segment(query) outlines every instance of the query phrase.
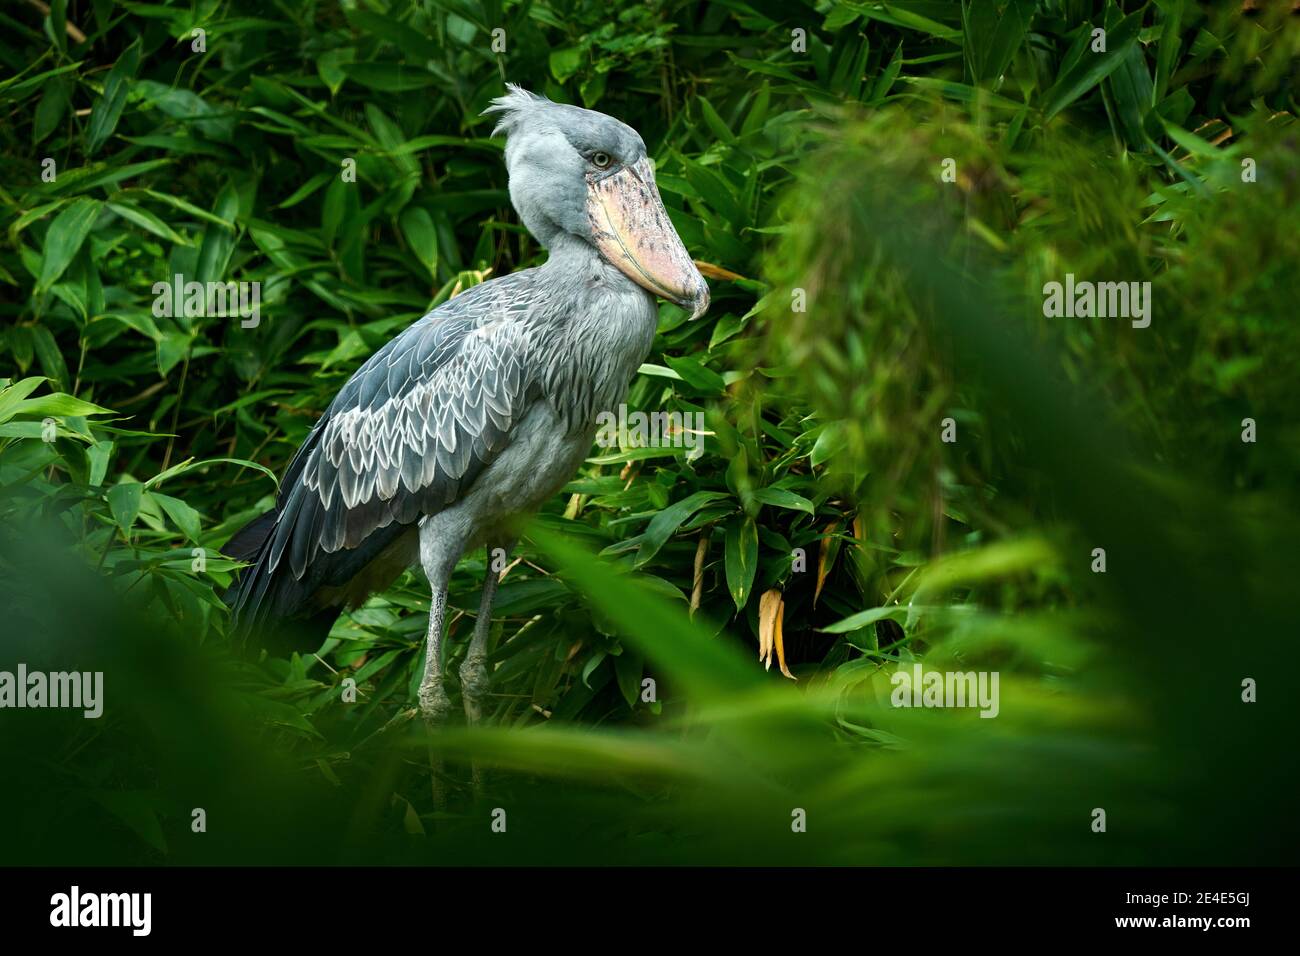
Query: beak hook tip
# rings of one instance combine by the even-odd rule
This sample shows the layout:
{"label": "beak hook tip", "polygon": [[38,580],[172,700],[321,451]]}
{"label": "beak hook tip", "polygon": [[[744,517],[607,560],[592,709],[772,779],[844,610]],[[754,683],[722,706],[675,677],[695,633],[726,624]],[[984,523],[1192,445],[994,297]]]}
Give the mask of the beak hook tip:
{"label": "beak hook tip", "polygon": [[691,308],[690,320],[693,321],[699,318],[705,314],[710,306],[711,298],[707,284],[702,284],[701,290],[696,294],[694,298],[686,303],[686,307]]}

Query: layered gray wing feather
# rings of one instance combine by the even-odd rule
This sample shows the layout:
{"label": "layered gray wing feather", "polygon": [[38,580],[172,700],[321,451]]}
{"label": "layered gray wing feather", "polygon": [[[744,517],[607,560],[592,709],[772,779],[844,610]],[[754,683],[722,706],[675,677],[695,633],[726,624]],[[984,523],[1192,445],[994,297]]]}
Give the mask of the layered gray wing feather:
{"label": "layered gray wing feather", "polygon": [[519,273],[467,291],[420,320],[370,358],[346,384],[296,456],[285,478],[268,556],[272,572],[287,555],[294,577],[301,580],[316,554],[356,548],[378,529],[411,523],[454,502],[506,444],[531,399],[532,324],[524,320],[533,303],[528,273]]}

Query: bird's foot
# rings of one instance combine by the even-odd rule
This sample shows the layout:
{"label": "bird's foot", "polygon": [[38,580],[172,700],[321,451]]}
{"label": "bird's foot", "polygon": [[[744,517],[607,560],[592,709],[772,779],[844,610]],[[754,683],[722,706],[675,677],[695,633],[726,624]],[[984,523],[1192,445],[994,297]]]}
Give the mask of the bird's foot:
{"label": "bird's foot", "polygon": [[[468,724],[474,727],[481,719],[483,702],[489,690],[491,679],[485,655],[471,652],[459,669],[462,688],[462,698]],[[484,771],[477,761],[471,761],[472,785],[476,800],[482,797],[485,783]]]}
{"label": "bird's foot", "polygon": [[432,728],[436,728],[445,724],[453,708],[451,701],[440,682],[421,684],[418,695],[420,711],[427,725]]}
{"label": "bird's foot", "polygon": [[[452,710],[452,704],[440,681],[421,684],[418,693],[419,709],[428,731],[435,731],[445,725]],[[435,809],[440,812],[447,811],[449,804],[449,796],[442,758],[436,751],[434,737],[429,735],[429,752],[431,796]]]}
{"label": "bird's foot", "polygon": [[459,675],[461,680],[464,709],[468,723],[472,725],[478,723],[482,715],[482,705],[490,687],[491,678],[485,655],[471,653],[460,666]]}

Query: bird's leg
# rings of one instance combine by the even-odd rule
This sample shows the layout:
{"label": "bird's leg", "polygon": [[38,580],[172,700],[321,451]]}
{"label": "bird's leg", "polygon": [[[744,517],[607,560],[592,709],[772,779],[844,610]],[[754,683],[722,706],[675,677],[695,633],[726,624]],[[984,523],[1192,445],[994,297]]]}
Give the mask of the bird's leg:
{"label": "bird's leg", "polygon": [[452,707],[443,685],[442,664],[442,636],[447,594],[447,579],[435,580],[435,575],[429,575],[432,591],[424,671],[418,694],[421,713],[431,726],[444,724]]}
{"label": "bird's leg", "polygon": [[[463,704],[468,724],[474,726],[481,718],[483,701],[490,687],[491,675],[487,665],[487,643],[491,628],[492,609],[499,578],[497,559],[507,557],[512,545],[494,548],[490,543],[487,548],[487,568],[479,612],[469,648],[459,670],[461,680]],[[482,768],[472,760],[471,767],[473,788],[476,798],[482,795],[484,782]]]}
{"label": "bird's leg", "polygon": [[483,701],[489,689],[491,676],[487,666],[487,643],[491,627],[492,608],[499,578],[499,569],[495,566],[498,560],[508,557],[512,545],[493,547],[490,543],[487,548],[487,568],[479,612],[470,645],[465,658],[459,669],[462,686],[463,703],[468,723],[474,725],[481,719]]}
{"label": "bird's leg", "polygon": [[[442,640],[448,584],[455,561],[435,552],[425,551],[423,533],[421,537],[422,562],[431,587],[431,603],[427,636],[424,673],[418,692],[419,707],[428,729],[433,731],[445,723],[452,707],[443,685],[443,672]],[[436,810],[445,810],[448,804],[443,775],[443,762],[434,751],[434,742],[431,736],[429,743],[430,751],[429,756],[432,798]]]}

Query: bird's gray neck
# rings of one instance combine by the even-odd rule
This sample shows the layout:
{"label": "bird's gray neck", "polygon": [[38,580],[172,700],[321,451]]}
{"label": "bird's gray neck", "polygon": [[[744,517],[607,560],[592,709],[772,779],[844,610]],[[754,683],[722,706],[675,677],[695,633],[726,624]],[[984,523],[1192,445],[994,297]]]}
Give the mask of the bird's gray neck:
{"label": "bird's gray neck", "polygon": [[598,412],[613,411],[625,394],[629,382],[651,349],[657,323],[657,309],[654,297],[605,261],[591,244],[568,235],[553,240],[547,261],[537,272],[547,291],[547,299],[553,302],[548,359],[542,382],[545,392],[573,430],[594,430]]}
{"label": "bird's gray neck", "polygon": [[579,278],[587,283],[598,283],[628,292],[644,291],[617,269],[606,262],[594,246],[584,240],[565,233],[559,233],[548,248],[548,259],[540,268],[543,275],[549,281],[563,283]]}

